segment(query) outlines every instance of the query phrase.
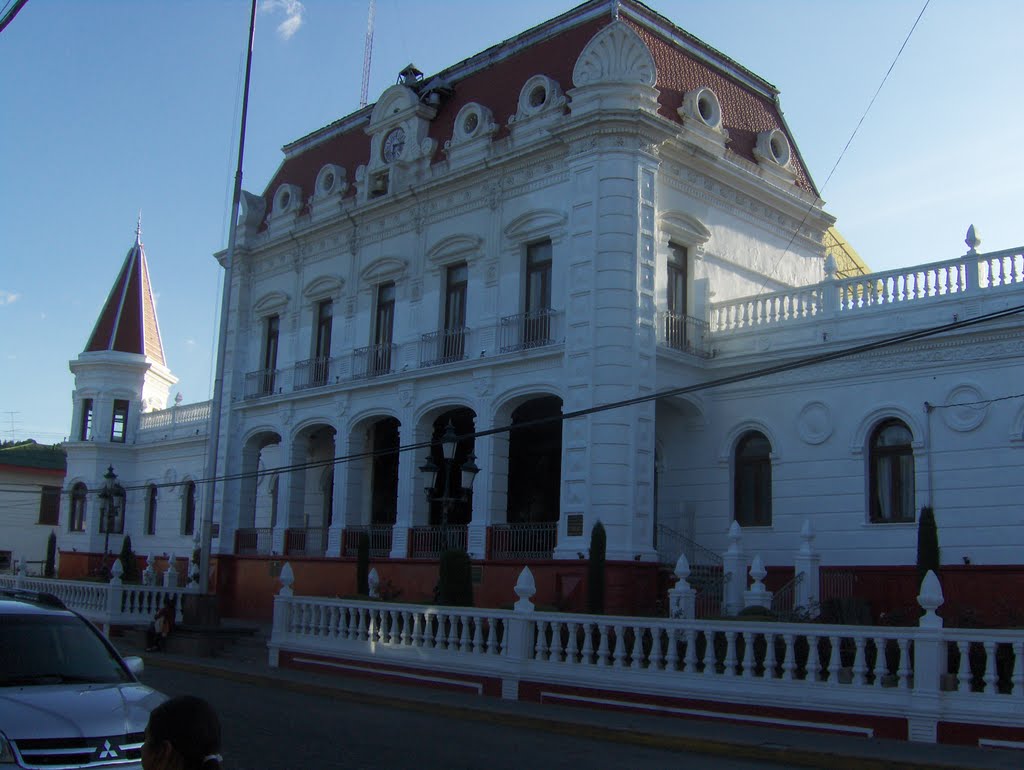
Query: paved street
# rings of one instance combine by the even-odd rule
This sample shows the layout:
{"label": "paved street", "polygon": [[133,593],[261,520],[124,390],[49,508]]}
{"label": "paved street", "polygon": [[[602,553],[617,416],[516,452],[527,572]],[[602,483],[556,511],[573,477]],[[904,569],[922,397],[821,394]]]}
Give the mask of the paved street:
{"label": "paved street", "polygon": [[225,741],[225,767],[229,770],[313,770],[319,768],[414,768],[418,770],[476,768],[511,770],[521,768],[601,768],[658,770],[672,768],[710,768],[726,770],[781,768],[785,765],[730,758],[690,754],[561,733],[554,731],[527,729],[504,723],[500,718],[482,711],[479,720],[451,716],[441,707],[434,714],[382,706],[376,707],[344,700],[277,689],[188,672],[148,666],[142,678],[148,684],[170,695],[191,693],[207,698],[221,715]]}

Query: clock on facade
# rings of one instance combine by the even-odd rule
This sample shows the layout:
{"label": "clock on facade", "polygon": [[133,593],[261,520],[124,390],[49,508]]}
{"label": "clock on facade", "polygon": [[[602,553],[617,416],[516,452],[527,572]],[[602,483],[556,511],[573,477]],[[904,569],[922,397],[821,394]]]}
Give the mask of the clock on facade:
{"label": "clock on facade", "polygon": [[388,163],[392,162],[399,158],[403,150],[405,142],[405,131],[401,128],[396,128],[387,134],[384,140],[382,152],[383,160]]}

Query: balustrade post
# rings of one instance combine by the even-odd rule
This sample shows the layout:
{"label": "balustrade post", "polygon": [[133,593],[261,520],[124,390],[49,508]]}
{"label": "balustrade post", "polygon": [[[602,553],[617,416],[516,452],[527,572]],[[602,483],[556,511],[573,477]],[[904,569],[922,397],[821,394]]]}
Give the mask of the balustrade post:
{"label": "balustrade post", "polygon": [[750,589],[743,592],[743,602],[744,608],[754,606],[769,609],[771,605],[773,593],[766,590],[763,581],[767,573],[759,554],[753,558],[749,573],[753,581]]}
{"label": "balustrade post", "polygon": [[821,296],[822,310],[823,317],[833,317],[840,310],[839,292],[839,288],[837,280],[837,266],[835,258],[832,254],[828,254],[825,259],[825,279],[821,285],[822,297]]}
{"label": "balustrade post", "polygon": [[107,592],[105,613],[103,623],[103,633],[109,637],[111,624],[120,614],[124,590],[122,580],[123,568],[120,559],[116,559],[111,569],[112,577],[106,587]]}
{"label": "balustrade post", "polygon": [[908,735],[910,740],[922,742],[935,743],[937,739],[937,724],[941,714],[941,679],[947,672],[947,652],[942,619],[934,612],[944,601],[940,583],[934,572],[929,570],[922,582],[918,602],[926,613],[920,618],[918,630],[914,636],[912,705],[908,719]]}
{"label": "balustrade post", "polygon": [[515,603],[513,614],[508,618],[505,633],[506,657],[508,661],[508,669],[502,677],[502,698],[508,700],[518,700],[520,675],[524,662],[532,659],[534,650],[534,605],[531,598],[536,594],[535,579],[528,567],[524,567],[513,590],[520,599]]}
{"label": "balustrade post", "polygon": [[811,522],[808,518],[804,523],[801,532],[802,544],[794,559],[794,574],[798,576],[803,573],[803,579],[795,586],[794,608],[803,608],[816,618],[819,613],[820,585],[820,554],[814,550],[814,542],[815,536]]}
{"label": "balustrade post", "polygon": [[279,577],[282,587],[274,599],[271,639],[268,644],[269,658],[269,665],[276,668],[279,664],[280,639],[288,633],[288,621],[293,593],[292,586],[294,582],[294,575],[290,563],[285,562]]}
{"label": "balustrade post", "polygon": [[690,585],[688,581],[691,570],[685,553],[681,553],[675,566],[675,574],[677,581],[674,587],[668,591],[669,598],[670,614],[671,618],[692,619],[696,618],[696,591]]}
{"label": "balustrade post", "polygon": [[734,520],[730,527],[728,536],[730,541],[729,547],[723,556],[723,568],[726,577],[723,613],[727,615],[735,615],[740,612],[743,607],[743,595],[747,586],[747,568],[741,542],[742,532],[738,523]]}

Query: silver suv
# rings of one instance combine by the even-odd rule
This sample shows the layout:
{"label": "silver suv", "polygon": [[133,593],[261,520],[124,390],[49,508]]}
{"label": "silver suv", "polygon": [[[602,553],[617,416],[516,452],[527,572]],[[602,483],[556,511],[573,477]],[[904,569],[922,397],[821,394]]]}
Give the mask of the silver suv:
{"label": "silver suv", "polygon": [[0,589],[0,769],[10,766],[51,770],[77,768],[115,768],[131,770],[141,769],[141,749],[149,713],[165,696],[140,683],[136,677],[144,669],[141,657],[122,659],[110,643],[90,622],[67,608],[55,596]]}

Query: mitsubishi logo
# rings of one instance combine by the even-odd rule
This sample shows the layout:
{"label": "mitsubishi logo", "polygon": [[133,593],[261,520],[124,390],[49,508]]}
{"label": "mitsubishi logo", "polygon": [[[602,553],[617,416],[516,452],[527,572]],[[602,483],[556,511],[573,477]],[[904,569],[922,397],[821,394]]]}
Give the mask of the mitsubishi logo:
{"label": "mitsubishi logo", "polygon": [[118,757],[118,753],[111,745],[110,740],[105,740],[102,749],[99,754],[99,759],[113,759]]}

